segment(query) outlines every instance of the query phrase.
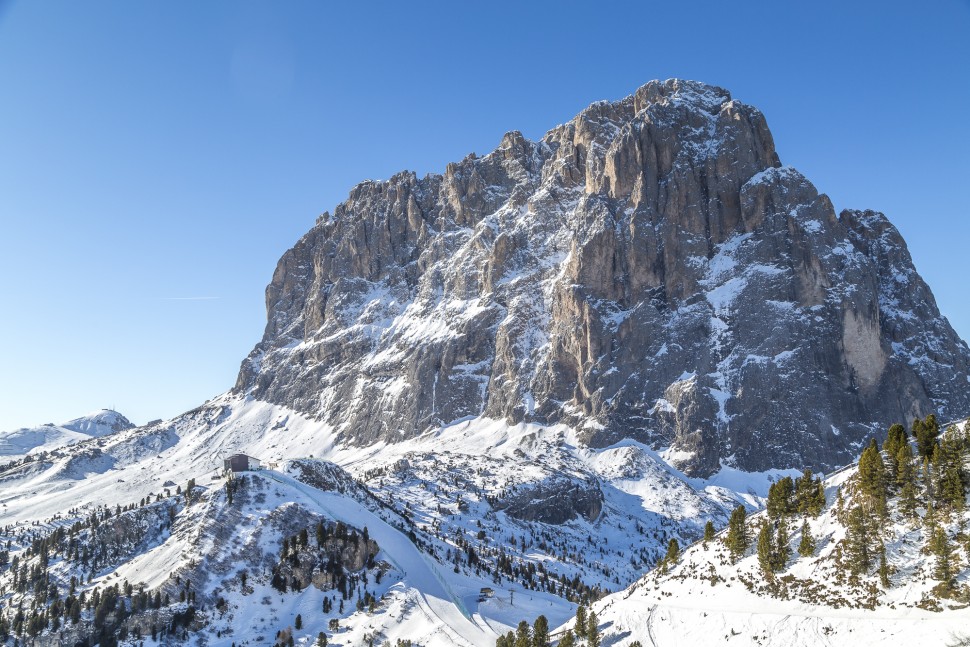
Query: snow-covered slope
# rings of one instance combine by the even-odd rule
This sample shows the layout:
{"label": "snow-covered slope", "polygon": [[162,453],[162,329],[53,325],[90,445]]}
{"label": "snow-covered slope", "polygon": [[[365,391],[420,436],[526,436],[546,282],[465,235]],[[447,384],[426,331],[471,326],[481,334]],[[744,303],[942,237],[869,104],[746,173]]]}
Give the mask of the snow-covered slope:
{"label": "snow-covered slope", "polygon": [[[691,544],[709,521],[721,528],[734,508],[760,509],[770,484],[802,467],[843,465],[888,420],[932,410],[965,411],[970,352],[939,313],[894,227],[879,213],[846,211],[837,217],[829,200],[793,169],[780,165],[762,114],[719,88],[673,80],[651,83],[616,103],[597,103],[534,143],[510,132],[489,156],[471,156],[424,180],[405,172],[386,182],[365,182],[283,257],[267,291],[268,323],[263,340],[243,363],[235,389],[171,420],[132,429],[124,418],[77,421],[7,437],[8,456],[0,465],[0,542],[0,620],[48,645],[65,640],[179,642],[192,636],[209,645],[310,643],[321,630],[340,646],[410,640],[422,645],[487,645],[516,622],[542,614],[555,625],[572,615],[578,603],[626,589],[661,557],[670,540]],[[810,525],[821,540],[814,558],[791,564],[770,591],[754,579],[750,555],[732,565],[714,541],[598,607],[613,645],[636,634],[645,645],[662,628],[644,610],[679,628],[656,643],[707,643],[716,630],[772,645],[801,631],[772,610],[807,619],[806,629],[840,637],[917,600],[928,587],[903,578],[891,596],[830,577],[843,523],[829,511]],[[884,541],[903,566],[897,578],[924,571],[902,526]],[[222,474],[223,458],[238,451],[260,458],[268,469],[229,483]],[[350,594],[333,597],[334,575],[355,583]],[[70,628],[55,618],[71,616],[82,592],[87,604]],[[810,575],[833,585],[822,592],[798,582]],[[321,538],[292,540],[323,523]],[[735,632],[733,613],[748,619]],[[933,620],[944,628],[950,611]]]}
{"label": "snow-covered slope", "polygon": [[[69,514],[58,513],[7,529],[0,538],[11,545],[12,557],[33,574],[67,592],[72,577],[81,582],[74,593],[103,591],[112,585],[131,584],[130,613],[113,628],[146,638],[152,627],[170,627],[162,642],[181,639],[177,617],[191,606],[196,610],[190,628],[210,645],[270,645],[279,630],[291,630],[298,641],[313,640],[324,631],[334,644],[357,645],[377,636],[382,640],[417,639],[421,645],[486,647],[494,644],[496,635],[512,626],[520,613],[544,614],[561,622],[571,615],[575,606],[555,595],[511,584],[503,595],[481,599],[481,588],[495,585],[490,574],[440,561],[445,543],[416,538],[414,525],[404,516],[386,506],[339,468],[316,460],[303,460],[271,470],[243,474],[229,482],[224,477],[201,480],[191,488],[165,481],[152,494],[124,504],[88,506]],[[377,543],[377,556],[351,568],[347,550],[333,552],[333,541],[319,550],[324,563],[328,554],[344,560],[347,590],[314,575],[313,586],[273,588],[283,542],[320,523],[331,527],[338,522]],[[18,569],[0,569],[0,597],[6,610],[32,598],[33,587],[17,586]],[[42,633],[41,642],[89,637],[94,613],[83,611],[81,623]],[[160,602],[137,611],[142,591]],[[58,507],[36,496],[35,514]],[[36,540],[45,538],[43,560]],[[515,607],[509,605],[508,594],[514,591]],[[333,605],[324,612],[324,598],[329,598]],[[301,557],[313,552],[315,539]],[[121,493],[130,485],[119,479]],[[303,628],[294,628],[299,613]],[[349,539],[351,549],[361,541]]]}
{"label": "snow-covered slope", "polygon": [[[748,485],[739,492],[713,482],[687,479],[649,448],[630,441],[602,449],[584,448],[567,426],[508,425],[503,421],[474,419],[431,432],[406,444],[377,444],[367,449],[339,444],[331,427],[281,407],[228,394],[174,420],[122,431],[44,453],[33,460],[13,463],[0,473],[0,526],[11,525],[10,537],[38,534],[87,516],[99,506],[113,507],[149,499],[194,479],[200,486],[223,485],[217,477],[224,457],[239,450],[262,459],[271,469],[254,478],[281,488],[278,501],[303,501],[318,514],[327,499],[281,472],[294,459],[333,461],[354,476],[357,501],[365,501],[370,513],[351,503],[327,503],[328,515],[353,525],[377,528],[367,519],[377,511],[418,546],[435,573],[447,575],[445,589],[461,591],[439,603],[421,631],[446,636],[440,644],[459,644],[445,608],[449,603],[480,626],[481,637],[465,636],[472,644],[492,643],[496,635],[525,616],[543,615],[562,621],[574,611],[576,601],[628,586],[656,559],[671,536],[685,543],[699,536],[706,519],[722,524],[729,510],[742,501],[754,508],[764,495],[769,475],[749,475]],[[105,570],[100,576],[143,582],[151,589],[192,558],[192,551],[160,532],[148,554],[132,555]],[[401,566],[400,609],[415,607],[414,598],[435,591],[431,580]],[[399,611],[368,622],[372,628],[406,635],[412,625],[399,626]],[[228,565],[201,565],[192,580],[226,570]],[[725,470],[717,478],[738,488],[741,475]],[[262,508],[246,518],[258,525],[276,508]],[[491,587],[496,593],[478,604],[480,588]],[[236,632],[257,632],[234,625]],[[204,592],[211,604],[216,593]]]}
{"label": "snow-covered slope", "polygon": [[30,454],[47,451],[94,437],[98,437],[133,427],[134,425],[118,412],[106,409],[56,425],[51,423],[31,428],[23,428],[7,432],[0,432],[0,463],[22,458]]}
{"label": "snow-covered slope", "polygon": [[[765,511],[747,518],[751,543],[738,559],[727,548],[727,531],[720,532],[715,539],[690,546],[675,562],[650,572],[628,590],[610,596],[595,605],[605,645],[626,645],[637,639],[644,645],[698,645],[724,642],[733,645],[789,645],[793,646],[910,644],[933,645],[956,644],[956,639],[970,637],[970,565],[966,529],[970,516],[965,507],[950,509],[926,489],[927,476],[916,476],[918,507],[915,518],[901,513],[899,488],[892,487],[886,520],[870,522],[871,565],[852,572],[851,510],[869,505],[861,491],[857,464],[825,480],[826,507],[818,517],[790,515],[785,522],[790,531],[789,556],[781,570],[768,574],[760,564],[757,545],[760,523],[773,523]],[[945,534],[952,548],[953,585],[949,593],[942,592],[937,558],[931,550],[932,537],[938,528]],[[804,521],[816,547],[805,556],[798,554]],[[966,466],[969,447],[964,440],[962,463]],[[885,551],[885,568],[880,568],[880,545]],[[935,502],[935,510],[928,513],[928,502]]]}
{"label": "snow-covered slope", "polygon": [[[478,529],[478,523],[496,519],[527,532],[526,548],[509,548],[523,557],[534,552],[532,537],[548,526],[567,543],[583,543],[592,535],[610,534],[616,543],[599,547],[597,559],[587,564],[585,551],[550,561],[565,568],[571,577],[580,571],[591,586],[617,589],[633,581],[646,564],[652,564],[670,536],[685,541],[698,537],[706,519],[725,520],[727,511],[741,499],[756,507],[768,480],[755,474],[751,478],[752,491],[738,494],[731,489],[685,478],[649,449],[631,441],[596,451],[581,446],[568,428],[524,424],[510,427],[501,421],[471,420],[430,433],[407,444],[379,444],[365,449],[338,444],[332,429],[284,408],[231,395],[215,399],[206,406],[169,422],[130,430],[50,453],[44,459],[18,464],[0,474],[4,492],[0,523],[27,523],[84,503],[120,504],[159,491],[161,484],[205,477],[222,468],[222,458],[240,450],[269,462],[310,456],[334,461],[362,480],[377,497],[401,508],[405,507],[431,531],[447,536],[452,528]],[[555,499],[555,505],[529,506],[544,494]]]}

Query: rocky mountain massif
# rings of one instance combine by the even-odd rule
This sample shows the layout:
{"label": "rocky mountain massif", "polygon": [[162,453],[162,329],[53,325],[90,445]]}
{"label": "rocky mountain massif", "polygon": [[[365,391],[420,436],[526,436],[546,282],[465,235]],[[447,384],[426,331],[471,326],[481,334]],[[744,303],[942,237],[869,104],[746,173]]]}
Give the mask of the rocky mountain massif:
{"label": "rocky mountain massif", "polygon": [[[758,571],[754,546],[727,561],[723,548],[694,546],[623,594],[673,545],[685,546],[725,525],[739,510],[763,508],[770,487],[808,467],[843,465],[858,456],[860,442],[919,412],[937,411],[949,419],[966,410],[968,350],[941,316],[895,229],[878,213],[845,211],[841,216],[794,170],[779,166],[763,117],[718,89],[689,82],[651,82],[627,100],[596,104],[537,143],[510,133],[496,152],[451,166],[445,175],[364,183],[284,256],[268,290],[269,320],[265,338],[243,364],[235,389],[175,418],[133,428],[72,430],[66,442],[47,436],[0,461],[0,644],[207,645],[214,647],[298,644],[491,647],[523,618],[570,625],[579,603],[594,604],[605,645],[648,641],[675,606],[657,604],[672,594],[705,606],[677,616],[677,626],[735,640],[741,631],[752,644],[782,643],[808,625],[820,644],[883,638],[902,604],[915,622],[933,619],[934,637],[961,620],[967,573],[962,569],[945,595],[936,595],[922,551],[934,518],[953,542],[966,542],[957,509],[949,521],[922,509],[902,525],[882,517],[879,538],[893,572],[881,598],[865,582],[876,566],[844,582],[831,575],[845,527],[829,479],[825,513],[807,521],[819,542],[811,556],[778,563],[777,579],[797,594],[790,578],[819,580],[818,595],[765,609],[766,592],[752,584],[744,626],[724,612]],[[267,469],[231,478],[222,471],[224,457],[240,451],[261,459]],[[930,500],[955,478],[925,465],[920,494]]]}
{"label": "rocky mountain massif", "polygon": [[895,422],[934,412],[949,420],[970,412],[970,352],[939,312],[931,292],[916,271],[900,234],[881,213],[834,210],[830,200],[793,168],[781,165],[763,114],[719,88],[688,81],[651,82],[620,101],[596,103],[536,142],[510,131],[495,152],[449,165],[444,174],[418,178],[411,172],[360,184],[282,257],[267,292],[268,323],[262,340],[243,364],[234,391],[318,418],[346,442],[363,446],[380,441],[398,442],[470,417],[571,426],[590,447],[607,447],[626,437],[667,451],[665,455],[688,475],[708,477],[726,465],[749,471],[809,466],[825,470],[848,463],[867,437]]}

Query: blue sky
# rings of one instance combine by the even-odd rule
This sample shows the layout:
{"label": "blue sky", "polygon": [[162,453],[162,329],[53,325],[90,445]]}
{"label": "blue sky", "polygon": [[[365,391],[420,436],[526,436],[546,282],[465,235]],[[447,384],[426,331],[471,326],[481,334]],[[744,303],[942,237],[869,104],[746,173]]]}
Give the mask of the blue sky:
{"label": "blue sky", "polygon": [[139,423],[177,414],[231,387],[240,361],[259,339],[264,323],[263,290],[281,253],[364,178],[385,178],[397,171],[440,172],[447,162],[495,148],[504,132],[516,129],[535,139],[597,99],[618,99],[653,78],[684,77],[720,85],[765,112],[782,161],[803,171],[837,206],[884,210],[903,233],[943,312],[965,338],[970,337],[964,253],[970,240],[966,195],[970,180],[970,3],[951,0],[930,3],[856,2],[640,2],[336,3],[310,2],[0,2],[0,339],[0,430],[64,419],[112,405]]}

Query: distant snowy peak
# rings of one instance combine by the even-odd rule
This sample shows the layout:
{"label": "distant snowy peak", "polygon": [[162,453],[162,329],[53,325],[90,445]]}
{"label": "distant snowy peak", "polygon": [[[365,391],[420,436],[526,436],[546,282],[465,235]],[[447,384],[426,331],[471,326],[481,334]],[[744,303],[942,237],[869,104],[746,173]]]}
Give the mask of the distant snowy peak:
{"label": "distant snowy peak", "polygon": [[14,460],[39,452],[51,450],[95,437],[99,437],[133,428],[134,424],[121,414],[113,410],[103,409],[96,412],[71,420],[60,425],[48,424],[30,428],[23,428],[7,432],[0,432],[0,458],[4,461]]}
{"label": "distant snowy peak", "polygon": [[98,437],[136,427],[127,418],[117,411],[106,409],[102,409],[93,413],[65,422],[61,426],[67,429],[94,437]]}
{"label": "distant snowy peak", "polygon": [[409,172],[360,184],[283,256],[266,291],[268,320],[263,338],[242,365],[234,391],[318,417],[355,445],[402,441],[470,417],[571,426],[591,447],[606,447],[627,438],[670,450],[677,466],[692,476],[708,477],[726,466],[756,472],[779,468],[828,470],[847,463],[869,436],[882,434],[890,424],[936,411],[949,420],[970,413],[970,351],[940,313],[897,231],[881,213],[835,210],[830,200],[796,169],[781,165],[764,115],[717,87],[677,79],[650,82],[619,102],[597,102],[535,142],[510,131],[495,151],[448,165],[443,174],[419,177]]}

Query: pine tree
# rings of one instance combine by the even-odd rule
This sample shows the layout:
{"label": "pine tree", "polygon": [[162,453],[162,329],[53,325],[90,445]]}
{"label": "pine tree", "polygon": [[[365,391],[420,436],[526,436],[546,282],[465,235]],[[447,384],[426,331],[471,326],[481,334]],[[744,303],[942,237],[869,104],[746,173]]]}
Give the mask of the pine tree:
{"label": "pine tree", "polygon": [[757,551],[759,566],[766,575],[771,575],[774,571],[774,557],[775,553],[774,538],[774,534],[769,523],[762,523],[759,532],[757,540]]}
{"label": "pine tree", "polygon": [[938,473],[936,463],[928,458],[923,458],[922,463],[922,475],[924,487],[924,498],[931,501],[937,499]]}
{"label": "pine tree", "polygon": [[908,438],[904,427],[900,424],[894,424],[889,428],[886,439],[883,444],[882,449],[887,459],[886,464],[888,477],[890,486],[894,485],[896,481],[898,469],[898,462],[897,457],[900,447],[908,443]]}
{"label": "pine tree", "polygon": [[815,554],[816,543],[807,520],[804,520],[801,529],[801,538],[798,549],[799,555],[803,557],[809,557]]}
{"label": "pine tree", "polygon": [[794,500],[795,488],[791,477],[787,476],[770,485],[766,505],[766,509],[769,517],[773,520],[783,517],[790,513],[794,510]]}
{"label": "pine tree", "polygon": [[889,588],[891,584],[889,577],[889,569],[886,557],[886,553],[884,544],[880,543],[879,550],[879,563],[878,572],[881,585],[885,588]]}
{"label": "pine tree", "polygon": [[900,447],[908,443],[908,437],[904,426],[898,423],[893,425],[888,429],[887,437],[883,445],[883,450],[887,456],[892,457],[897,456]]}
{"label": "pine tree", "polygon": [[775,551],[773,557],[773,571],[776,572],[784,570],[790,557],[790,539],[786,523],[783,519],[778,525],[777,534],[775,540]]}
{"label": "pine tree", "polygon": [[953,590],[957,568],[955,562],[953,546],[943,528],[936,525],[932,530],[930,536],[930,551],[937,558],[933,574],[934,578],[941,582],[940,587],[945,593]]}
{"label": "pine tree", "polygon": [[900,489],[898,506],[901,513],[908,518],[915,518],[917,505],[916,472],[913,460],[913,450],[908,443],[900,447],[896,455],[897,471],[896,482]]}
{"label": "pine tree", "polygon": [[679,545],[676,538],[671,538],[668,543],[668,548],[665,556],[663,559],[664,566],[673,565],[679,558],[680,553],[679,549]]}
{"label": "pine tree", "polygon": [[869,516],[863,508],[857,505],[852,507],[848,513],[848,520],[846,526],[846,547],[845,554],[849,561],[849,568],[852,573],[858,575],[866,572],[870,568],[873,556],[871,547],[872,537],[872,531]]}
{"label": "pine tree", "polygon": [[918,455],[922,458],[932,459],[935,452],[939,431],[939,427],[935,415],[931,414],[922,421],[915,419],[912,426],[913,435],[916,441]]}
{"label": "pine tree", "polygon": [[581,604],[577,608],[574,627],[576,635],[581,637],[586,635],[587,617],[587,611],[585,605]]}
{"label": "pine tree", "polygon": [[516,630],[514,647],[531,647],[531,629],[528,623],[524,620],[519,622]]}
{"label": "pine tree", "polygon": [[814,495],[808,501],[806,512],[814,517],[818,517],[824,508],[826,503],[824,484],[820,478],[816,478],[815,481]]}
{"label": "pine tree", "polygon": [[587,622],[587,630],[586,634],[587,638],[587,647],[600,647],[601,639],[598,627],[598,619],[594,611],[590,611]]}
{"label": "pine tree", "polygon": [[746,523],[746,511],[743,505],[740,505],[733,510],[729,520],[728,531],[725,541],[727,547],[731,554],[733,560],[737,560],[745,551],[750,543]]}
{"label": "pine tree", "polygon": [[961,511],[965,504],[965,476],[963,468],[963,458],[961,448],[961,441],[958,437],[955,429],[951,429],[948,433],[943,436],[936,450],[936,460],[938,471],[938,482],[936,490],[938,499],[953,510]]}
{"label": "pine tree", "polygon": [[550,647],[549,630],[548,621],[544,615],[540,615],[535,619],[533,626],[532,643],[533,647]]}
{"label": "pine tree", "polygon": [[802,476],[795,479],[795,489],[796,509],[801,514],[808,514],[814,517],[818,516],[824,507],[825,502],[824,491],[824,486],[821,479],[813,476],[811,469],[804,469]]}
{"label": "pine tree", "polygon": [[705,543],[713,540],[715,536],[715,528],[713,523],[710,519],[705,523],[703,540]]}
{"label": "pine tree", "polygon": [[559,641],[557,647],[575,647],[575,637],[573,631],[570,629],[565,632],[562,637]]}
{"label": "pine tree", "polygon": [[876,444],[875,439],[871,440],[859,459],[858,474],[860,488],[876,512],[881,515],[886,515],[886,471],[882,456]]}

